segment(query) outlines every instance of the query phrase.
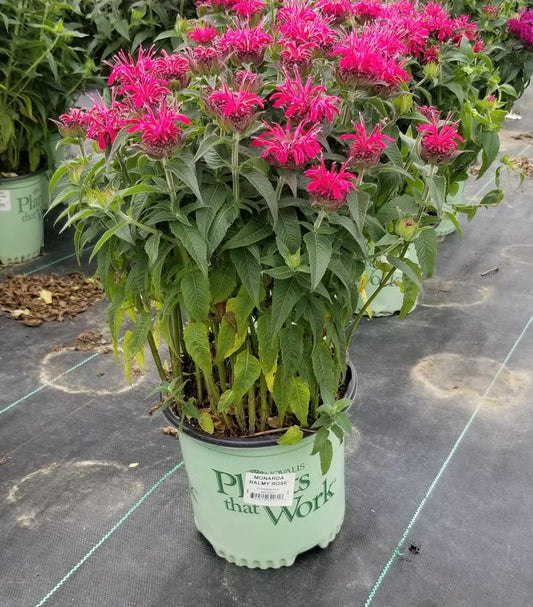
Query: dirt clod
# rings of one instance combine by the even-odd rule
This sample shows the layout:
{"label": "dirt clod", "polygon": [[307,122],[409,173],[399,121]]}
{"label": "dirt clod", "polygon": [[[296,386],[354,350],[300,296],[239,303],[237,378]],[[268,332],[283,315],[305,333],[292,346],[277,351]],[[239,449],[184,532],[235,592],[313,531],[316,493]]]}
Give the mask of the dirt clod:
{"label": "dirt clod", "polygon": [[38,326],[47,321],[63,321],[65,316],[72,317],[86,310],[90,305],[103,298],[103,293],[98,282],[85,276],[79,272],[73,272],[66,275],[60,275],[56,273],[28,275],[8,275],[0,286],[0,310],[28,326]]}
{"label": "dirt clod", "polygon": [[526,157],[513,157],[511,160],[526,177],[533,177],[533,162],[530,158]]}

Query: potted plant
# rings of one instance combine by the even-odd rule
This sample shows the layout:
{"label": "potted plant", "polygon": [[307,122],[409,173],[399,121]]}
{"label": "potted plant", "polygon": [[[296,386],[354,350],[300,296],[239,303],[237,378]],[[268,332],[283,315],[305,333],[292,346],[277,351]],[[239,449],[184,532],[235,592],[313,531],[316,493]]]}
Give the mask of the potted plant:
{"label": "potted plant", "polygon": [[2,5],[2,17],[0,43],[0,72],[2,76],[0,89],[0,263],[9,263],[31,258],[39,254],[43,238],[42,209],[48,196],[48,177],[46,170],[53,167],[48,136],[52,131],[50,119],[55,118],[64,111],[91,70],[91,63],[76,52],[75,41],[81,34],[67,26],[69,11],[66,5],[44,0],[6,0]]}
{"label": "potted plant", "polygon": [[[62,186],[53,206],[59,207],[66,226],[73,226],[78,253],[92,244],[99,277],[110,301],[108,322],[116,345],[125,316],[128,320],[122,343],[126,375],[149,349],[161,381],[162,409],[179,427],[197,527],[224,558],[251,567],[277,567],[291,564],[297,554],[315,545],[326,546],[337,534],[344,516],[344,437],[351,425],[347,411],[355,390],[355,374],[348,360],[349,345],[362,316],[397,269],[405,276],[404,312],[413,306],[422,275],[432,275],[437,243],[433,227],[441,215],[447,180],[439,174],[463,144],[456,121],[444,116],[428,120],[416,110],[400,111],[394,101],[406,91],[412,76],[405,67],[410,56],[404,27],[383,28],[382,22],[359,24],[348,4],[323,2],[314,9],[294,3],[266,6],[261,3],[201,4],[202,19],[191,23],[182,43],[171,55],[140,48],[136,58],[122,51],[111,63],[110,92],[85,112],[74,110],[62,120],[81,147],[86,137],[94,141],[94,152],[64,163],[52,178],[51,187]],[[354,317],[365,263],[372,257],[383,265],[382,280]],[[418,264],[405,257],[412,242],[418,252]]]}

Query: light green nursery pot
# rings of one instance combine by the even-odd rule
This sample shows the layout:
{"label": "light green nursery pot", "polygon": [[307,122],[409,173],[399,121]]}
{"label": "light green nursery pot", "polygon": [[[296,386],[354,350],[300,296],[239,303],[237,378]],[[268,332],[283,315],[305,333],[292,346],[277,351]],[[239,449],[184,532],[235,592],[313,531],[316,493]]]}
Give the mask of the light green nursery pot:
{"label": "light green nursery pot", "polygon": [[[341,528],[345,511],[344,465],[344,446],[333,436],[333,457],[329,471],[322,476],[318,455],[311,455],[314,435],[307,436],[300,443],[290,446],[279,445],[270,437],[232,439],[209,437],[189,428],[180,434],[180,442],[188,478],[196,527],[212,545],[218,555],[236,564],[253,568],[276,568],[292,565],[298,554],[317,546],[324,548],[333,540]],[[346,397],[353,399],[356,391],[355,371],[351,368]],[[178,419],[165,412],[171,423],[177,423]]]}
{"label": "light green nursery pot", "polygon": [[43,242],[43,202],[47,197],[48,181],[45,171],[12,178],[0,178],[0,263],[6,264],[19,262],[31,259],[39,255]]}

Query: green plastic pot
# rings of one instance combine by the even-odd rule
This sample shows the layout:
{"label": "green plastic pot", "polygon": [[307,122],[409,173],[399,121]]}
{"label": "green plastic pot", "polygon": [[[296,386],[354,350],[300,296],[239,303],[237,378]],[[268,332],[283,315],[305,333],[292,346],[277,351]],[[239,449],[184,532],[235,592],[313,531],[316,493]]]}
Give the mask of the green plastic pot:
{"label": "green plastic pot", "polygon": [[[344,446],[333,436],[333,455],[330,470],[322,476],[318,455],[311,455],[314,435],[310,433],[299,444],[288,446],[276,444],[276,437],[266,436],[250,438],[221,438],[209,436],[186,425],[180,435],[180,442],[188,478],[196,528],[210,543],[218,555],[237,565],[265,569],[292,565],[299,554],[317,546],[324,548],[337,536],[343,522],[345,510],[344,464]],[[353,400],[356,390],[356,371],[349,365],[349,383],[345,396]],[[283,505],[277,505],[280,488],[292,481],[294,485]],[[173,425],[179,426],[179,419],[166,409],[165,415]],[[256,486],[258,492],[262,491],[261,504],[250,503],[257,500]]]}
{"label": "green plastic pot", "polygon": [[[443,212],[453,212],[453,207],[450,205],[457,204],[461,204],[464,202],[466,186],[466,181],[457,182],[457,191],[453,194],[448,194],[446,198],[446,202],[443,208]],[[441,221],[435,228],[436,235],[440,238],[451,234],[456,231],[456,226],[448,217],[444,217]]]}
{"label": "green plastic pot", "polygon": [[[396,270],[388,284],[380,292],[370,305],[372,316],[380,317],[383,316],[390,316],[400,311],[403,304],[404,293],[402,289],[402,271]],[[382,279],[382,272],[370,263],[367,263],[365,270],[367,274],[366,297],[370,298],[378,287]],[[412,243],[407,250],[406,258],[417,263],[418,261],[415,248]],[[355,312],[357,313],[361,309],[362,303],[360,298]],[[414,310],[417,306],[416,301],[410,312]],[[364,313],[368,316],[368,310]]]}
{"label": "green plastic pot", "polygon": [[38,172],[12,178],[0,178],[0,263],[7,264],[25,261],[38,256],[43,245],[43,209],[48,196],[48,176],[45,170]]}

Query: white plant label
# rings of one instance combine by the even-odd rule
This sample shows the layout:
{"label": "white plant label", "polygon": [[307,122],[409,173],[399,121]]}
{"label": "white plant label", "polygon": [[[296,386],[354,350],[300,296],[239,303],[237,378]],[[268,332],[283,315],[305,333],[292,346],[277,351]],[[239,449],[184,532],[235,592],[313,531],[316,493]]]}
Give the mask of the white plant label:
{"label": "white plant label", "polygon": [[294,497],[295,473],[273,474],[266,474],[247,472],[245,475],[245,487],[243,500],[245,504],[264,506],[292,506]]}
{"label": "white plant label", "polygon": [[11,195],[10,197],[11,192],[8,190],[0,190],[0,211],[11,211]]}

